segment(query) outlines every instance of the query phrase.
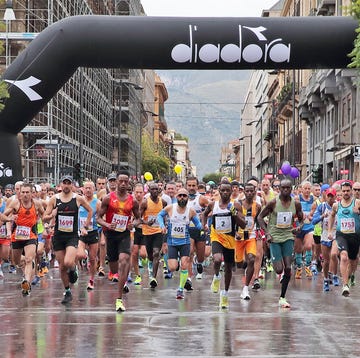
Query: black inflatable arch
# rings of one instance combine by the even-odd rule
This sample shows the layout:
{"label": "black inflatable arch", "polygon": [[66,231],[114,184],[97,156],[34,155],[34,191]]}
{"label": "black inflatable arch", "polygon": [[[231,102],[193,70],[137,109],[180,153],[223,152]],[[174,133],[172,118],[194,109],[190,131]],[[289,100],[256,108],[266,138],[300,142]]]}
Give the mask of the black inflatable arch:
{"label": "black inflatable arch", "polygon": [[170,69],[242,69],[345,68],[349,62],[348,53],[352,50],[358,24],[354,19],[347,17],[289,17],[267,18],[188,18],[166,17],[75,16],[64,19],[50,26],[37,36],[7,69],[2,78],[9,83],[10,98],[6,102],[4,110],[0,114],[0,185],[22,179],[20,154],[17,141],[17,135],[55,94],[79,67],[116,68],[120,67],[133,68]]}

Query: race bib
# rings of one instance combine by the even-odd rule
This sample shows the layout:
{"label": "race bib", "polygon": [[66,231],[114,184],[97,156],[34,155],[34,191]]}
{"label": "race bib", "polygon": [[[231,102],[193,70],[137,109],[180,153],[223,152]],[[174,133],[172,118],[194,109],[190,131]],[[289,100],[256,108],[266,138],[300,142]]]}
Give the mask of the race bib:
{"label": "race bib", "polygon": [[184,224],[178,223],[172,224],[171,232],[171,236],[174,238],[185,238],[186,225]]}
{"label": "race bib", "polygon": [[254,224],[254,220],[252,216],[245,216],[245,220],[246,224],[245,230],[251,230],[253,228]]}
{"label": "race bib", "polygon": [[2,225],[0,228],[0,238],[6,238],[7,234],[6,236],[7,232],[6,229],[6,225]]}
{"label": "race bib", "polygon": [[[87,218],[83,217],[80,217],[79,221],[80,223],[80,229],[85,227],[85,225]],[[94,230],[93,223],[93,218],[91,218],[90,224],[87,230],[88,231],[92,231]]]}
{"label": "race bib", "polygon": [[355,233],[355,219],[353,218],[341,218],[340,223],[340,231],[343,233]]}
{"label": "race bib", "polygon": [[58,218],[58,230],[62,232],[73,232],[74,218],[73,216],[67,216],[59,215]]}
{"label": "race bib", "polygon": [[149,215],[148,217],[148,221],[153,221],[153,225],[152,223],[151,227],[159,227],[159,224],[157,220],[157,215]]}
{"label": "race bib", "polygon": [[232,231],[232,227],[231,216],[215,216],[215,229],[216,229],[218,233],[228,233]]}
{"label": "race bib", "polygon": [[279,212],[277,213],[276,226],[278,228],[288,228],[292,226],[292,212]]}
{"label": "race bib", "polygon": [[115,213],[112,220],[112,224],[114,223],[116,224],[115,231],[122,232],[123,232],[126,230],[129,217],[127,216],[116,214]]}
{"label": "race bib", "polygon": [[323,222],[323,228],[324,230],[328,230],[329,226],[329,219],[328,217],[324,217]]}
{"label": "race bib", "polygon": [[18,240],[29,240],[30,238],[30,236],[31,228],[26,226],[17,226],[15,230],[15,239]]}

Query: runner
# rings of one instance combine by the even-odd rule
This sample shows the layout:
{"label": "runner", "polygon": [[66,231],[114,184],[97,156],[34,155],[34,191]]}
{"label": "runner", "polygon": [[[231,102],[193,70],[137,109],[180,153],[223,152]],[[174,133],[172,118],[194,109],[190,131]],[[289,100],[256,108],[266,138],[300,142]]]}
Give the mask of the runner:
{"label": "runner", "polygon": [[[294,220],[296,217],[301,225],[303,220],[303,215],[300,203],[291,197],[291,181],[287,179],[283,179],[280,185],[280,194],[268,203],[258,216],[258,222],[261,228],[265,231],[267,240],[270,244],[270,249],[271,257],[276,273],[280,275],[284,273],[281,284],[281,291],[279,301],[279,306],[283,308],[291,308],[285,297],[291,274],[291,264],[294,245],[293,226]],[[264,218],[269,216],[269,223],[266,225]]]}
{"label": "runner", "polygon": [[[180,274],[180,280],[176,295],[177,299],[184,299],[184,288],[188,274],[188,267],[190,263],[190,245],[189,224],[191,220],[199,231],[201,228],[201,224],[196,214],[195,210],[187,205],[189,192],[181,187],[176,195],[177,199],[177,203],[166,206],[157,216],[158,221],[164,235],[167,233],[167,245],[166,243],[164,249],[168,254],[168,263],[170,271],[176,271],[178,264],[178,257],[180,257],[180,265],[181,269]],[[169,218],[168,228],[165,227],[164,219],[167,215]]]}
{"label": "runner", "polygon": [[73,178],[67,175],[61,178],[60,184],[61,188],[61,192],[50,198],[46,210],[44,217],[44,221],[49,221],[55,218],[55,222],[54,235],[52,239],[53,249],[57,260],[59,264],[61,279],[65,290],[63,299],[60,303],[66,304],[72,301],[72,295],[69,283],[74,284],[78,279],[78,274],[77,267],[75,262],[76,258],[79,237],[78,232],[78,214],[80,205],[84,207],[88,212],[87,217],[84,224],[84,228],[81,229],[83,235],[88,235],[86,230],[90,225],[93,213],[92,209],[84,197],[72,192]]}
{"label": "runner", "polygon": [[246,225],[245,219],[242,213],[241,207],[238,202],[231,203],[231,186],[229,182],[221,182],[219,189],[220,198],[218,201],[210,202],[203,213],[202,222],[205,231],[210,231],[207,222],[208,216],[212,211],[212,219],[210,235],[212,243],[212,251],[214,263],[214,275],[211,286],[211,291],[215,293],[219,292],[221,279],[220,272],[220,266],[224,258],[225,282],[225,289],[220,292],[220,308],[229,308],[228,292],[231,282],[235,251],[235,224],[244,229]]}
{"label": "runner", "polygon": [[[97,214],[97,222],[102,226],[106,236],[107,254],[109,261],[110,272],[114,281],[118,281],[118,297],[115,303],[115,308],[118,313],[126,310],[122,297],[125,284],[127,280],[130,267],[130,260],[131,248],[130,231],[133,227],[138,225],[140,218],[138,204],[128,192],[129,182],[129,172],[121,170],[116,180],[117,190],[110,193],[103,198],[100,209]],[[133,215],[135,218],[135,222],[131,221]],[[106,215],[105,220],[102,216]]]}

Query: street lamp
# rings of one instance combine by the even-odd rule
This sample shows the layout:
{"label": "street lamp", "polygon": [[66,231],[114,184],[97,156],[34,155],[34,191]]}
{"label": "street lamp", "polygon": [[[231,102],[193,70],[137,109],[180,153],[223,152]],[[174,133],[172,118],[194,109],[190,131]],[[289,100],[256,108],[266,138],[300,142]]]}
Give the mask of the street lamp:
{"label": "street lamp", "polygon": [[5,44],[6,50],[5,48],[6,64],[6,68],[10,65],[9,46],[9,40],[8,36],[9,30],[9,26],[11,21],[16,20],[15,14],[13,8],[13,1],[11,0],[7,0],[6,3],[6,7],[3,19],[5,20],[6,28],[6,39]]}
{"label": "street lamp", "polygon": [[252,134],[248,135],[246,135],[242,137],[239,138],[239,141],[241,141],[245,139],[246,138],[250,138],[250,163],[249,161],[250,165],[250,173],[249,177],[253,176],[252,175],[252,166],[253,168],[252,162],[253,158],[252,141]]}
{"label": "street lamp", "polygon": [[118,85],[120,91],[119,92],[119,113],[118,134],[118,158],[117,169],[119,172],[121,165],[121,137],[122,117],[122,98],[123,92],[122,94],[123,85],[130,86],[134,88],[136,90],[143,90],[144,88],[138,84],[120,79],[121,80],[117,80],[113,81]]}

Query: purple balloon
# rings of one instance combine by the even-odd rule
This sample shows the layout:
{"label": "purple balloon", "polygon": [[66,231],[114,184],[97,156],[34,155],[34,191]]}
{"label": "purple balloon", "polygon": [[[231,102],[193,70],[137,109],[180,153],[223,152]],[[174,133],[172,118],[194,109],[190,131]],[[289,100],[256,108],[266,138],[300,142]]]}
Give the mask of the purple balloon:
{"label": "purple balloon", "polygon": [[287,162],[284,162],[281,167],[281,170],[284,175],[287,175],[291,173],[291,169],[292,169],[291,165]]}
{"label": "purple balloon", "polygon": [[300,174],[298,169],[295,167],[291,167],[290,176],[293,178],[297,178],[299,175]]}

